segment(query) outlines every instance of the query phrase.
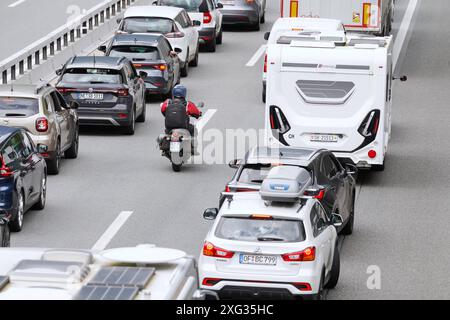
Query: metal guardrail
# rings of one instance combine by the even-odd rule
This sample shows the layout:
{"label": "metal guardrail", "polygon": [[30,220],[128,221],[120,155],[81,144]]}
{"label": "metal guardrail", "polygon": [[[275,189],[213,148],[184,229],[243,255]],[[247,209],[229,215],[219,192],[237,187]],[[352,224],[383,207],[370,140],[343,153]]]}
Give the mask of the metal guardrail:
{"label": "metal guardrail", "polygon": [[82,39],[87,37],[89,34],[119,17],[127,7],[139,2],[139,0],[106,0],[88,11],[80,17],[76,18],[57,29],[48,35],[36,41],[19,52],[0,62],[0,74],[1,76],[0,83],[7,84],[16,80],[29,73],[34,69],[43,65],[63,51],[72,46]]}

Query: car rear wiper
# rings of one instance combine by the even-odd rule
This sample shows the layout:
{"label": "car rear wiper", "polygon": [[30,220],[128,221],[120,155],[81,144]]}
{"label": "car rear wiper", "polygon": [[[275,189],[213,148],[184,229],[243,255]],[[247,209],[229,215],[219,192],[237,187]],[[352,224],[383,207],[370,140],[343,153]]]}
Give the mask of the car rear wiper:
{"label": "car rear wiper", "polygon": [[8,117],[25,117],[26,115],[27,114],[15,113],[6,113],[5,116]]}
{"label": "car rear wiper", "polygon": [[252,183],[261,183],[264,181],[262,180],[251,180]]}
{"label": "car rear wiper", "polygon": [[90,84],[108,84],[108,82],[100,81],[90,81]]}
{"label": "car rear wiper", "polygon": [[143,58],[133,58],[132,61],[144,61],[147,59]]}
{"label": "car rear wiper", "polygon": [[267,241],[286,241],[286,239],[278,237],[262,236],[264,237],[258,237],[257,240],[262,242]]}

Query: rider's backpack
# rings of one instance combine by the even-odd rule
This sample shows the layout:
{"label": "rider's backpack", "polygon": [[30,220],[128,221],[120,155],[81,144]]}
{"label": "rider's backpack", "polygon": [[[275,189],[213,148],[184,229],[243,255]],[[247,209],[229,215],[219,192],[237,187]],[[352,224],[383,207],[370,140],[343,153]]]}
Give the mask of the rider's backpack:
{"label": "rider's backpack", "polygon": [[165,114],[165,126],[167,130],[180,129],[188,129],[189,118],[186,111],[186,102],[176,99],[174,100],[169,100],[168,103]]}

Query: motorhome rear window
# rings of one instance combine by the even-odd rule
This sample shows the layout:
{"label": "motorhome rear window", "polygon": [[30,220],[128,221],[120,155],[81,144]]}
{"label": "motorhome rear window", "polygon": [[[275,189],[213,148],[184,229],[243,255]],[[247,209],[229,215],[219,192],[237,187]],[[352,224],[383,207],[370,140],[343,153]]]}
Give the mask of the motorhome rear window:
{"label": "motorhome rear window", "polygon": [[315,38],[313,37],[295,36],[280,36],[277,41],[277,44],[289,44],[293,41],[315,41]]}
{"label": "motorhome rear window", "polygon": [[340,81],[322,81],[302,80],[298,80],[296,83],[298,91],[307,102],[310,102],[308,98],[321,99],[342,99],[348,96],[354,90],[355,86],[354,82]]}

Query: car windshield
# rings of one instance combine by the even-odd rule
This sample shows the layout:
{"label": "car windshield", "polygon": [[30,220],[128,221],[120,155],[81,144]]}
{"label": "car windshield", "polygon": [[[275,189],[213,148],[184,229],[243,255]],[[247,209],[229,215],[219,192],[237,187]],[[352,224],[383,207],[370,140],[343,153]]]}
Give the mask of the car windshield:
{"label": "car windshield", "polygon": [[39,103],[38,99],[32,98],[10,97],[0,97],[0,117],[28,117],[39,113]]}
{"label": "car windshield", "polygon": [[110,50],[109,56],[114,57],[125,57],[132,61],[153,60],[159,60],[160,56],[157,48],[148,46],[115,46]]}
{"label": "car windshield", "polygon": [[150,17],[134,17],[125,19],[121,30],[130,33],[158,33],[165,34],[175,32],[172,20],[166,18]]}
{"label": "car windshield", "polygon": [[106,69],[94,68],[72,68],[66,70],[62,78],[62,82],[71,83],[76,83],[99,84],[121,84],[123,79],[119,70]]}
{"label": "car windshield", "polygon": [[301,242],[305,240],[305,233],[303,223],[298,220],[268,219],[238,218],[239,217],[222,217],[215,232],[215,236],[222,239],[253,242]]}
{"label": "car windshield", "polygon": [[[202,0],[160,0],[160,5],[166,6],[170,6],[182,8],[189,12],[199,12],[207,11],[207,8],[206,1]],[[206,6],[206,11],[205,9]]]}
{"label": "car windshield", "polygon": [[267,176],[271,169],[276,166],[279,166],[279,164],[249,164],[245,165],[237,180],[239,182],[246,183],[261,184],[263,181]]}

